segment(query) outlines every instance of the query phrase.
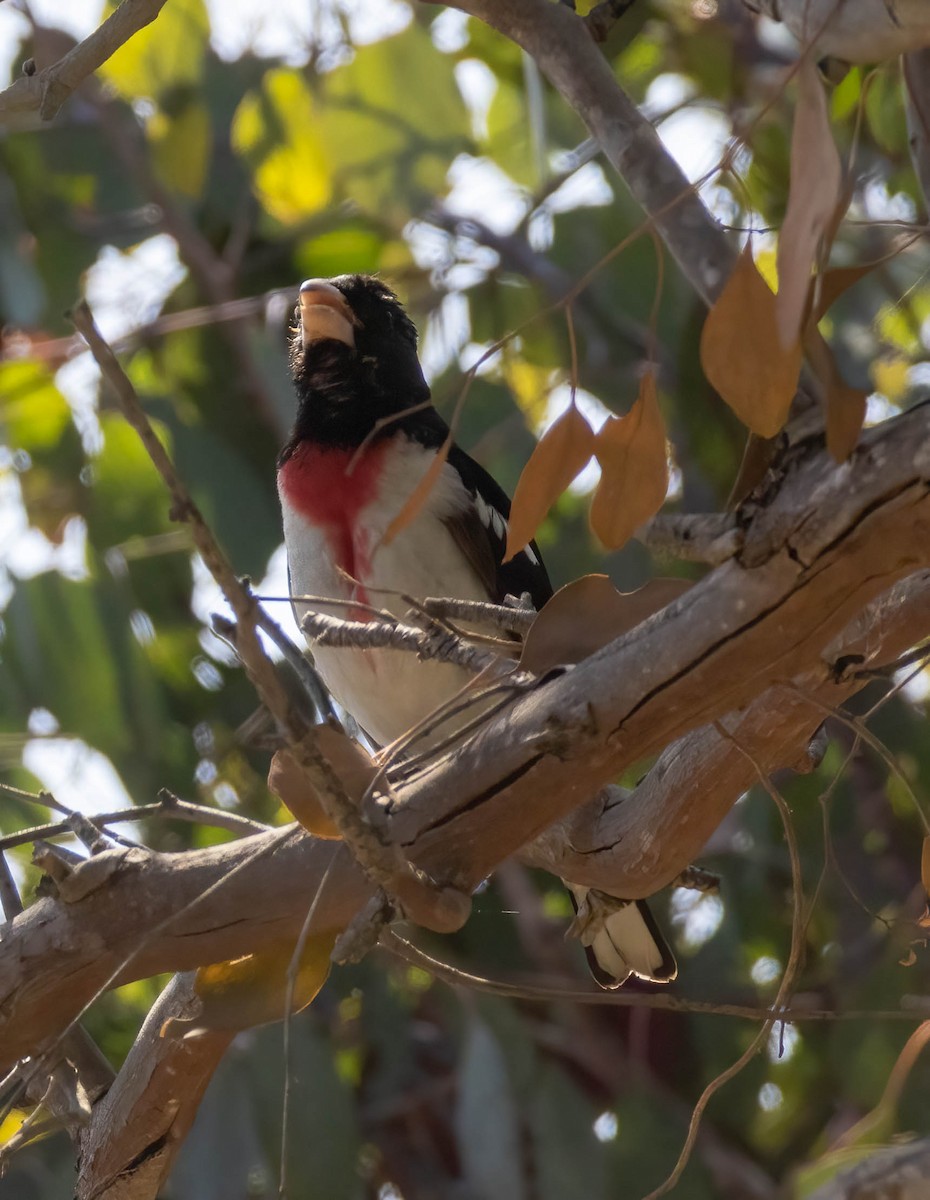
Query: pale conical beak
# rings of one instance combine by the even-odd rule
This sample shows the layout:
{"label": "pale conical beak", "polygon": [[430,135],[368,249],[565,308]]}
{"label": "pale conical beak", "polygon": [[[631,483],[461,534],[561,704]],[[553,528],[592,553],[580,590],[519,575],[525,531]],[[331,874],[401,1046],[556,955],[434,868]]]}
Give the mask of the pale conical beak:
{"label": "pale conical beak", "polygon": [[306,348],[310,343],[326,339],[332,339],[342,342],[354,350],[355,346],[354,328],[357,322],[341,291],[326,280],[314,279],[305,282],[300,286],[299,301],[302,343]]}

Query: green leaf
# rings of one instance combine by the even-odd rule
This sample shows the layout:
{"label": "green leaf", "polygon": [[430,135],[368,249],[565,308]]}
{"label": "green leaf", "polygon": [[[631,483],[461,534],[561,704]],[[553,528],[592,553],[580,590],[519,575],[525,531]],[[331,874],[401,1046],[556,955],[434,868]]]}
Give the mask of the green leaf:
{"label": "green leaf", "polygon": [[402,34],[358,49],[352,62],[325,76],[325,104],[321,106],[320,127],[332,166],[342,190],[364,210],[397,222],[408,219],[411,211],[426,205],[444,190],[446,173],[453,157],[470,145],[468,115],[445,57],[435,47],[426,31],[412,23]]}
{"label": "green leaf", "polygon": [[267,71],[260,91],[247,94],[236,111],[231,128],[231,144],[252,169],[254,190],[263,207],[283,224],[295,223],[323,209],[330,200],[332,190],[329,157],[318,132],[321,120],[306,82],[299,72],[283,68]]}
{"label": "green leaf", "polygon": [[39,363],[27,360],[0,362],[0,416],[7,443],[14,449],[24,449],[30,454],[49,449],[57,444],[70,423],[70,410],[68,404],[55,385],[52,375]]}
{"label": "green leaf", "polygon": [[147,133],[152,144],[154,162],[163,181],[183,195],[193,199],[200,198],[210,165],[212,142],[211,120],[206,105],[198,102],[184,104],[177,116],[171,117],[162,112],[156,114],[149,123]]}
{"label": "green leaf", "polygon": [[500,80],[488,110],[487,121],[488,139],[485,147],[489,157],[515,181],[529,188],[539,186],[538,171],[530,134],[530,126],[525,101],[524,88]]}
{"label": "green leaf", "polygon": [[[151,23],[138,32],[105,61],[98,74],[129,101],[145,96],[155,100],[164,100],[174,88],[197,84],[201,77],[209,32],[209,20],[203,0],[171,0]],[[117,7],[111,0],[110,9]]]}

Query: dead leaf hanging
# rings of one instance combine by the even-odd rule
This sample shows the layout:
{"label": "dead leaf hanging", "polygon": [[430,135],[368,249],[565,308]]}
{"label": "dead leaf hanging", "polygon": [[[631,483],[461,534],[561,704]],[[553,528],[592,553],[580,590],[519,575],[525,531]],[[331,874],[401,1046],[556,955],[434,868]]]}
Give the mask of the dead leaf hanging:
{"label": "dead leaf hanging", "polygon": [[594,431],[573,402],[542,436],[522,472],[514,494],[509,521],[505,563],[523,549],[533,538],[550,508],[589,461],[594,451]]}
{"label": "dead leaf hanging", "polygon": [[638,397],[626,417],[610,417],[597,435],[594,448],[602,473],[592,501],[590,519],[592,529],[605,546],[612,550],[619,549],[643,523],[655,514],[665,501],[669,479],[665,425],[659,408],[654,374],[648,371],[642,378]]}
{"label": "dead leaf hanging", "polygon": [[785,351],[778,334],[775,311],[775,296],[755,266],[750,245],[746,244],[728,281],[705,321],[700,344],[701,363],[707,379],[740,420],[754,433],[763,438],[772,438],[780,431],[786,421],[797,386],[802,356],[800,341]]}
{"label": "dead leaf hanging", "polygon": [[684,579],[666,578],[653,579],[635,592],[621,593],[606,575],[592,574],[577,579],[559,589],[544,606],[526,636],[520,662],[522,668],[540,676],[557,665],[577,663],[630,630],[690,589],[692,582]]}
{"label": "dead leaf hanging", "polygon": [[830,126],[824,87],[812,57],[807,54],[800,62],[798,72],[798,97],[792,134],[789,195],[785,217],[779,234],[777,256],[779,288],[776,303],[776,316],[781,346],[786,349],[797,344],[807,309],[812,267],[824,250],[823,243],[829,230],[836,225],[836,212],[842,189],[842,168]]}
{"label": "dead leaf hanging", "polygon": [[[305,829],[316,836],[325,839],[337,839],[342,836],[333,821],[328,817],[318,796],[304,772],[287,749],[277,750],[272,760],[268,778],[268,787],[282,802]],[[332,767],[350,798],[359,801],[376,773],[376,767],[367,753],[340,729],[330,725],[319,725],[315,731],[318,748]]]}
{"label": "dead leaf hanging", "polygon": [[866,392],[848,385],[841,374],[830,346],[816,328],[811,328],[805,338],[805,346],[810,363],[822,384],[826,418],[826,438],[828,450],[837,462],[845,462],[853,452],[865,420],[867,401]]}

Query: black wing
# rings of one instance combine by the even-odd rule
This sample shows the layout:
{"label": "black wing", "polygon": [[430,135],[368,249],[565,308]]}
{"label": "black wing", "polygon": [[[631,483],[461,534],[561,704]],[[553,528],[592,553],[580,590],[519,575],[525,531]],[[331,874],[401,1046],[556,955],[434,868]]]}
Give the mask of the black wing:
{"label": "black wing", "polygon": [[488,565],[480,573],[487,583],[492,600],[500,604],[507,594],[519,595],[528,591],[537,610],[551,597],[553,589],[535,541],[526,546],[507,563],[503,563],[507,537],[507,524],[510,514],[510,499],[488,472],[457,446],[453,444],[448,457],[449,464],[458,471],[467,489],[474,498],[474,506],[453,520],[450,527],[460,545],[467,544],[472,548],[464,551],[476,566],[475,545],[482,546],[480,556]]}
{"label": "black wing", "polygon": [[[507,535],[507,524],[510,514],[510,499],[493,477],[454,442],[448,454],[448,463],[457,471],[474,500],[474,505],[445,522],[458,545],[487,587],[489,599],[499,605],[507,594],[520,595],[528,591],[538,611],[552,595],[553,589],[535,541],[516,554],[510,562],[503,564]],[[401,419],[398,424],[408,435],[424,445],[438,450],[449,434],[448,426],[435,409],[426,408]]]}

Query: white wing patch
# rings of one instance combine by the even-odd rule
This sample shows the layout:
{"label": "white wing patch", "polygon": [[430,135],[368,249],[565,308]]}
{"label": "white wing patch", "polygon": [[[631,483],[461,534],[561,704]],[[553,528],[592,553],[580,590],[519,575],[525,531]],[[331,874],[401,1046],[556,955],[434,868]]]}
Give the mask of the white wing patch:
{"label": "white wing patch", "polygon": [[[507,521],[499,511],[485,500],[479,491],[475,492],[475,505],[480,519],[486,528],[492,530],[502,542],[506,542],[508,530]],[[539,559],[528,543],[521,551],[533,565],[539,566]]]}

